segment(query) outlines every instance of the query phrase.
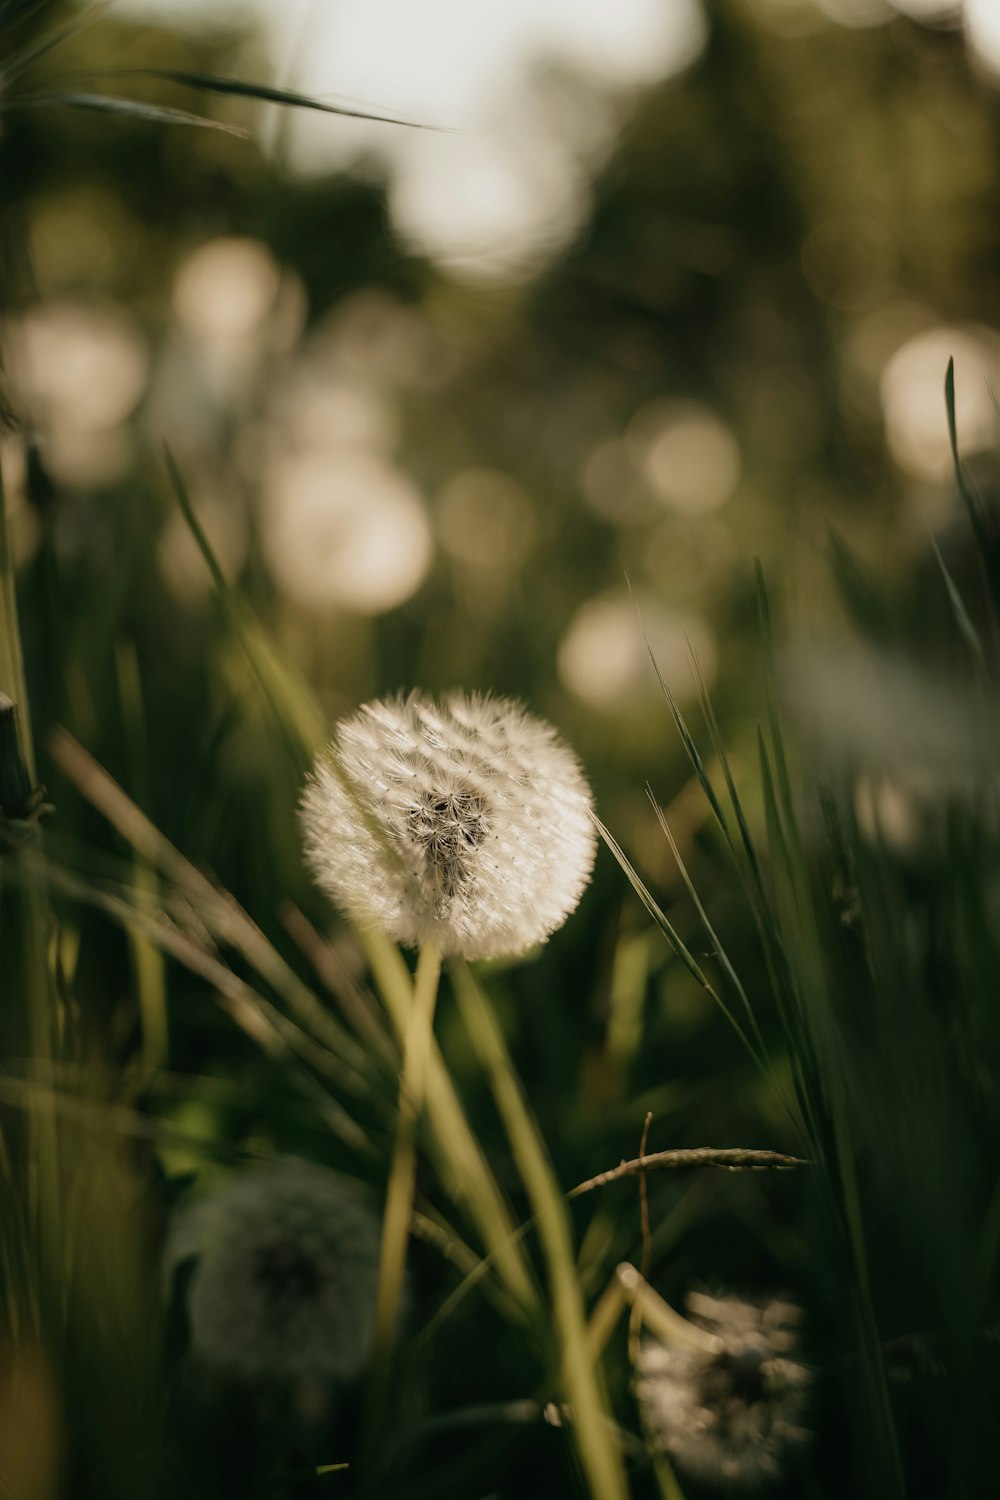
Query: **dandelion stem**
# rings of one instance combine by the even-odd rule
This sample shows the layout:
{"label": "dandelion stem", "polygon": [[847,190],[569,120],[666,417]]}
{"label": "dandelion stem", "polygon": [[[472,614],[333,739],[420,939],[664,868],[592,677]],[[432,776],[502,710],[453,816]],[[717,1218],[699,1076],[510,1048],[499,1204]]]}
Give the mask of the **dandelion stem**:
{"label": "dandelion stem", "polygon": [[[481,1148],[472,1131],[441,1054],[431,1038],[425,1090],[425,1104],[438,1159],[438,1169],[454,1198],[465,1203],[488,1249],[485,1265],[495,1265],[500,1277],[523,1313],[540,1311],[540,1296],[520,1247],[520,1234]],[[400,1042],[404,1042],[412,1004],[412,982],[397,946],[374,931],[361,934],[373,977]]]}
{"label": "dandelion stem", "polygon": [[390,1166],[383,1224],[375,1318],[375,1332],[368,1416],[368,1438],[379,1432],[384,1409],[389,1368],[398,1321],[415,1192],[417,1124],[423,1105],[442,955],[435,944],[428,942],[420,947],[413,993],[413,1003],[405,1035],[396,1136]]}
{"label": "dandelion stem", "polygon": [[572,1431],[594,1500],[626,1500],[627,1488],[620,1455],[607,1430],[607,1402],[591,1357],[583,1304],[566,1209],[543,1143],[517,1081],[504,1039],[491,1009],[467,965],[456,960],[453,969],[454,987],[467,1031],[486,1072],[520,1172],[538,1220],[540,1238],[547,1263],[564,1387],[574,1418]]}

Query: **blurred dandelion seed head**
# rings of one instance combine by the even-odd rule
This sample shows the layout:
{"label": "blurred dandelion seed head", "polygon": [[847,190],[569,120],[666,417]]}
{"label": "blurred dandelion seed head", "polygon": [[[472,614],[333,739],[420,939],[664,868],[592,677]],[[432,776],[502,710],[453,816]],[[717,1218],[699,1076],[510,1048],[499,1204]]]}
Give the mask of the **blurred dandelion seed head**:
{"label": "blurred dandelion seed head", "polygon": [[405,945],[433,940],[446,953],[472,958],[517,954],[552,934],[575,908],[589,878],[596,851],[590,792],[575,757],[550,726],[507,699],[454,693],[439,705],[417,692],[407,697],[370,703],[339,725],[334,741],[319,758],[304,793],[301,812],[307,859],[318,882],[354,920],[376,923]]}
{"label": "blurred dandelion seed head", "polygon": [[787,1449],[808,1436],[802,1425],[809,1389],[809,1371],[797,1361],[799,1308],[780,1301],[756,1303],[692,1292],[686,1303],[691,1322],[718,1341],[715,1353],[674,1347],[647,1335],[638,1358],[637,1397],[650,1444],[673,1458],[681,1469],[698,1481],[748,1488],[779,1476]]}
{"label": "blurred dandelion seed head", "polygon": [[353,1378],[366,1364],[372,1337],[380,1237],[378,1218],[355,1183],[322,1167],[299,1161],[280,1161],[249,1171],[179,1215],[167,1253],[174,1266],[193,1255],[198,1258],[187,1293],[193,1353],[207,1366],[243,1379]]}

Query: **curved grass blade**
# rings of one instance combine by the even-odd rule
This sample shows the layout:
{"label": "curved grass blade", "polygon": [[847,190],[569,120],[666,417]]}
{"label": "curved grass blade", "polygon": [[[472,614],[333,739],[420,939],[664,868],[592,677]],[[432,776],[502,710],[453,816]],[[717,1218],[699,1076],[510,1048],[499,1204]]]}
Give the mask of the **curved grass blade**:
{"label": "curved grass blade", "polygon": [[174,83],[181,86],[218,94],[235,96],[349,118],[402,126],[409,128],[437,131],[441,128],[387,113],[366,109],[356,105],[333,103],[295,91],[254,81],[230,78],[194,70],[145,68],[103,70],[98,74],[89,73],[88,77],[125,76],[150,78]]}
{"label": "curved grass blade", "polygon": [[[759,860],[740,797],[737,790],[729,758],[700,664],[692,650],[690,658],[700,703],[714,752],[720,763],[752,880],[748,885],[744,877],[744,884],[756,913],[759,905],[762,914],[768,914],[768,906]],[[738,869],[741,868],[734,842],[727,832],[726,841]]]}
{"label": "curved grass blade", "polygon": [[325,726],[323,717],[307,687],[287,665],[279,661],[266,636],[238,593],[227,581],[193,505],[184,477],[169,447],[164,446],[164,456],[173,491],[185,521],[208,569],[227,620],[247,658],[295,771],[301,777],[311,767],[314,756],[324,737]]}
{"label": "curved grass blade", "polygon": [[[673,693],[661,672],[644,626],[638,605],[633,593],[633,602],[641,632],[658,682],[666,700],[677,730],[696,776],[708,800],[714,814],[729,842],[730,838],[728,824],[699,752]],[[627,580],[630,591],[631,583]]]}
{"label": "curved grass blade", "polygon": [[[87,29],[98,20],[100,16],[110,8],[115,0],[97,0],[81,13],[29,43],[9,58],[0,68],[0,78],[6,82],[19,75],[32,63]],[[0,11],[0,21],[8,20],[8,12],[12,12],[11,21],[19,20],[32,9],[30,2],[18,6],[16,0],[13,4],[5,6]]]}
{"label": "curved grass blade", "polygon": [[759,1053],[757,1060],[770,1077],[771,1070],[767,1063],[766,1049],[757,1020],[744,987],[725,951],[692,881],[665,816],[651,788],[647,782],[646,792],[662,832],[667,840],[679,871],[722,968],[739,997],[750,1024]]}
{"label": "curved grass blade", "polygon": [[643,882],[614,837],[602,822],[595,815],[594,820],[597,829],[655,923],[688,971],[700,986],[714,1001],[735,1031],[741,1042],[759,1066],[763,1066],[754,1046],[735,1016],[706,976],[698,963]]}
{"label": "curved grass blade", "polygon": [[1000,607],[1000,539],[990,521],[982,501],[965,474],[959,455],[957,435],[954,357],[948,363],[945,380],[945,400],[950,444],[957,485],[961,497],[966,507],[981,556],[995,628],[1000,629],[997,618]]}
{"label": "curved grass blade", "polygon": [[[188,936],[157,915],[144,910],[131,899],[102,891],[47,861],[44,869],[52,888],[80,902],[97,907],[126,930],[135,929],[162,950],[212,985],[219,1005],[264,1053],[284,1068],[293,1084],[316,1112],[318,1117],[351,1149],[361,1155],[373,1154],[374,1149],[368,1135],[318,1081],[305,1063],[312,1062],[317,1053],[308,1046],[303,1056],[296,1045],[302,1033],[224,963],[199,948]],[[338,1064],[341,1080],[344,1076],[344,1064]]]}
{"label": "curved grass blade", "polygon": [[67,107],[102,113],[118,114],[156,123],[188,126],[213,130],[243,139],[249,139],[249,131],[242,127],[168,106],[151,104],[121,97],[82,91],[61,91],[57,90],[14,96],[0,106],[0,111],[7,112],[21,108]]}
{"label": "curved grass blade", "polygon": [[986,671],[986,658],[981,638],[970,616],[959,591],[935,541],[931,543],[945,586],[957,626],[970,649],[978,667]]}
{"label": "curved grass blade", "polygon": [[754,558],[754,565],[759,626],[764,667],[765,690],[775,774],[775,781],[782,815],[785,821],[785,836],[794,847],[797,855],[801,855],[792,792],[781,727],[775,679],[773,637],[768,596],[760,558]]}
{"label": "curved grass blade", "polygon": [[601,1371],[589,1358],[583,1297],[576,1266],[569,1217],[545,1145],[523,1093],[499,1024],[468,965],[457,959],[448,968],[467,1035],[485,1072],[520,1174],[538,1223],[539,1239],[547,1265],[552,1306],[552,1324],[560,1354],[560,1375],[575,1418],[572,1434],[593,1500],[627,1500],[628,1487],[620,1450],[612,1440],[605,1424],[610,1413]]}

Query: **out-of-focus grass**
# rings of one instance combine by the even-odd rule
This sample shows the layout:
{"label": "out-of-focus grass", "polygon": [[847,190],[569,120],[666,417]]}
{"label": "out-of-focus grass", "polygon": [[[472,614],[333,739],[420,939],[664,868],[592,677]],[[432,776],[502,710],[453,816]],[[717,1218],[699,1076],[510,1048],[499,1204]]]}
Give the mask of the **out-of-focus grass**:
{"label": "out-of-focus grass", "polygon": [[[756,919],[775,1010],[741,981],[691,879],[684,882],[720,970],[717,988],[618,848],[617,854],[671,946],[717,1004],[728,987],[751,1032],[740,1034],[759,1065],[773,1121],[781,1121],[781,1052],[787,1053],[801,1138],[826,1189],[825,1208],[801,1178],[795,1188],[821,1237],[819,1257],[797,1270],[820,1318],[825,1296],[855,1308],[843,1360],[860,1395],[855,1443],[873,1492],[900,1492],[918,1434],[941,1399],[979,1402],[993,1358],[985,1320],[992,1305],[998,1221],[981,1152],[997,1125],[983,1077],[969,1073],[972,1016],[979,1049],[996,1047],[993,1023],[968,997],[941,1000],[936,984],[962,981],[969,940],[986,972],[993,942],[974,873],[946,861],[935,880],[925,868],[918,901],[889,850],[865,842],[850,803],[824,791],[826,849],[803,831],[772,664],[766,674],[769,735],[760,738],[764,823],[754,833],[707,697],[706,724],[731,807],[727,814],[677,702],[667,699]],[[148,874],[137,883],[128,859],[117,880],[81,874],[37,846],[21,850],[12,869],[18,897],[44,880],[54,893],[95,906],[142,942],[208,980],[225,1010],[313,1116],[312,1140],[377,1180],[389,1149],[392,1090],[384,1065],[407,1029],[412,979],[395,950],[368,937],[368,960],[388,1008],[386,1029],[347,980],[362,1025],[340,1025],[236,899],[190,863],[80,747],[64,734],[50,749],[73,783],[116,827]],[[574,1385],[585,1360],[582,1315],[564,1208],[521,1098],[501,1031],[473,977],[456,973],[461,1010],[476,1045],[465,1059],[451,1036],[446,1059],[432,1043],[428,1058],[425,1148],[452,1207],[427,1182],[417,1202],[416,1231],[452,1261],[476,1296],[453,1302],[447,1320],[486,1317],[478,1292],[488,1290],[512,1349],[555,1336],[571,1408],[584,1411],[591,1396]],[[139,1179],[111,1168],[129,1139],[158,1140],[156,1096],[147,1077],[135,1105],[98,1097],[80,1111],[93,1087],[86,1064],[46,1084],[44,1066],[25,1092],[4,1095],[44,1122],[48,1136],[27,1139],[25,1162],[38,1161],[39,1139],[49,1139],[65,1189],[55,1194],[80,1245],[80,1279],[71,1280],[85,1330],[113,1304],[131,1336],[155,1312],[155,1278],[139,1237],[132,1260],[109,1281],[88,1261],[88,1247],[124,1209],[114,1182],[133,1195]],[[500,1178],[532,1217],[520,1234],[455,1088],[474,1086],[477,1056],[491,1079],[523,1189],[505,1166]],[[978,1494],[991,1460],[963,1431],[950,1447],[935,1447],[934,1462],[951,1464],[967,1494]],[[141,1354],[149,1389],[135,1420],[167,1422],[155,1339]],[[951,848],[963,850],[963,826],[985,838],[996,823],[962,796],[952,804]],[[75,1120],[98,1132],[101,1194],[92,1197],[93,1156],[55,1144]],[[279,744],[294,738],[302,717],[269,694],[265,675],[255,672]],[[526,1255],[537,1232],[554,1301],[551,1334]],[[913,1224],[921,1224],[922,1251],[905,1287],[894,1275],[885,1247],[902,1259]],[[915,900],[936,912],[933,953],[923,953],[908,925]],[[583,1451],[592,1494],[616,1493],[600,1450]],[[102,1445],[101,1424],[81,1401],[71,1424],[77,1443]],[[229,624],[252,654],[258,626],[230,607]],[[399,1348],[400,1369],[432,1356],[433,1344]],[[124,1349],[92,1335],[116,1379]],[[763,649],[772,663],[769,614],[762,580],[759,584]],[[595,1283],[605,1284],[618,1253],[611,1233]],[[908,1401],[892,1397],[886,1368],[908,1376]],[[502,969],[486,978],[504,1017]],[[577,1434],[584,1444],[601,1421],[596,1410]],[[276,1116],[264,1128],[276,1145],[285,1135]],[[619,1344],[611,1387],[622,1400]],[[934,1215],[946,1201],[952,1210],[940,1234]],[[128,1216],[141,1225],[140,1200],[128,1197]],[[7,1250],[9,1276],[17,1284],[17,1251]],[[456,1209],[473,1239],[448,1221]],[[119,1099],[136,1097],[125,1073]],[[956,871],[965,899],[954,905]],[[377,1053],[366,1046],[374,1023]],[[827,1348],[831,1381],[838,1365]],[[973,681],[982,661],[971,653]]]}

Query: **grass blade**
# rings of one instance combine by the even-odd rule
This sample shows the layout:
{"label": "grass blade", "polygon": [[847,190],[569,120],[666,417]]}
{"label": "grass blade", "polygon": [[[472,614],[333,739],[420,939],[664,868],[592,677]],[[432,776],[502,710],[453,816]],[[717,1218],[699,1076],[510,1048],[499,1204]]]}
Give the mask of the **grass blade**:
{"label": "grass blade", "polygon": [[245,128],[199,115],[177,108],[94,92],[61,90],[52,90],[19,95],[7,99],[0,107],[0,113],[22,108],[66,107],[95,112],[117,114],[155,123],[190,126],[213,130],[245,139],[250,135]]}
{"label": "grass blade", "polygon": [[186,523],[211,575],[217,596],[228,621],[248,660],[297,774],[301,777],[311,765],[315,754],[325,735],[325,721],[308,687],[286,664],[279,662],[273,649],[241,598],[227,581],[199,519],[182,473],[169,448],[164,447],[164,456],[173,491]]}
{"label": "grass blade", "polygon": [[979,549],[987,586],[988,595],[993,613],[995,628],[1000,629],[997,617],[1000,606],[1000,539],[993,528],[983,503],[966,476],[959,454],[957,432],[954,357],[948,363],[945,380],[945,400],[950,444],[957,486],[966,508]]}
{"label": "grass blade", "polygon": [[696,960],[645,885],[612,834],[599,819],[595,818],[597,828],[608,847],[657,926],[688,971],[698,984],[715,1002],[755,1061],[759,1062],[752,1044],[735,1016],[711,983]]}
{"label": "grass blade", "polygon": [[520,1172],[537,1219],[540,1238],[547,1263],[556,1329],[560,1346],[562,1379],[574,1416],[572,1431],[594,1500],[627,1500],[627,1486],[620,1455],[608,1431],[609,1411],[599,1375],[590,1357],[583,1302],[572,1246],[568,1214],[543,1143],[521,1092],[503,1036],[487,1001],[466,964],[456,960],[450,970],[466,1030],[486,1072]]}
{"label": "grass blade", "polygon": [[633,601],[639,626],[659,685],[663,693],[688,758],[716,818],[728,840],[729,832],[727,821],[699,752],[671,688],[662,674],[643,623],[638,604],[633,595]]}
{"label": "grass blade", "polygon": [[981,638],[970,616],[955,582],[947,566],[935,541],[932,538],[932,546],[945,586],[956,623],[972,654],[977,666],[982,670],[986,670],[986,658]]}
{"label": "grass blade", "polygon": [[[31,42],[10,57],[0,68],[0,78],[7,82],[19,75],[32,63],[91,27],[111,7],[115,0],[96,0],[79,14]],[[30,5],[21,7],[21,15],[14,15],[19,20],[30,11]],[[0,17],[5,18],[0,11]]]}
{"label": "grass blade", "polygon": [[679,871],[722,968],[739,997],[750,1024],[759,1052],[754,1052],[755,1059],[770,1077],[771,1072],[766,1059],[766,1051],[757,1021],[745,989],[727,955],[691,879],[662,809],[656,799],[651,787],[647,784],[647,794],[662,832],[667,840]]}
{"label": "grass blade", "polygon": [[[538,1288],[519,1246],[520,1234],[487,1160],[470,1127],[442,1054],[432,1037],[429,1051],[425,1098],[428,1118],[437,1149],[437,1167],[452,1196],[466,1203],[499,1274],[523,1314],[540,1314]],[[361,935],[373,976],[399,1040],[403,1042],[412,1005],[412,979],[397,947],[381,934],[372,932]]]}
{"label": "grass blade", "polygon": [[304,109],[342,117],[428,130],[441,129],[398,116],[364,108],[358,105],[334,103],[296,91],[259,82],[226,77],[194,70],[176,69],[145,68],[105,70],[87,76],[126,76],[150,78],[174,83],[184,87],[217,94],[242,97],[262,102],[272,103],[295,109]]}
{"label": "grass blade", "polygon": [[378,1444],[388,1411],[392,1357],[397,1338],[416,1188],[418,1123],[424,1107],[429,1058],[433,1044],[433,1026],[441,967],[441,953],[433,943],[421,945],[404,1041],[396,1131],[390,1162],[383,1219],[374,1320],[373,1344],[362,1447],[363,1457]]}

